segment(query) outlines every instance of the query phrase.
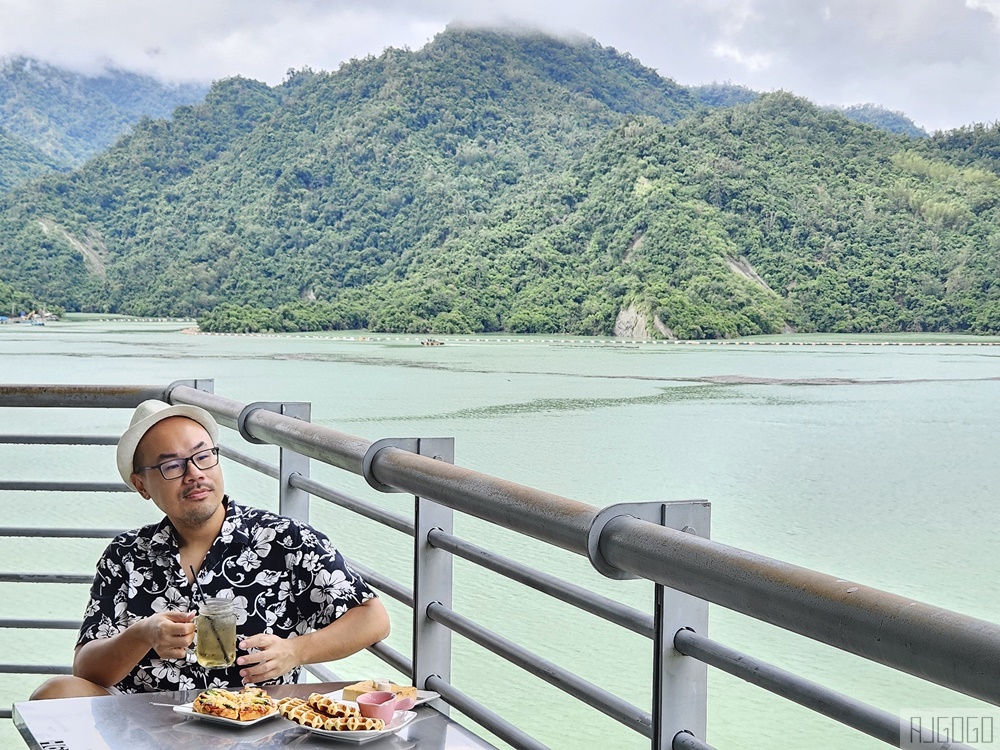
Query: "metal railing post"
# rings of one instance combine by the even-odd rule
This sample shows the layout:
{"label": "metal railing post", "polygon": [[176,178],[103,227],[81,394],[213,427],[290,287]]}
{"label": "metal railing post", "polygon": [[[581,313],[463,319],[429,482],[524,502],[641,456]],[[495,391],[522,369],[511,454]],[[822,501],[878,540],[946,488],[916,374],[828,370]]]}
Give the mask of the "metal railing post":
{"label": "metal railing post", "polygon": [[[308,479],[310,474],[310,457],[281,446],[279,453],[279,513],[284,516],[292,517],[304,522],[309,522],[310,494],[304,490],[291,486],[290,477],[294,474]],[[281,414],[307,422],[311,421],[311,404],[303,402],[282,404]]]}
{"label": "metal railing post", "polygon": [[[658,584],[655,587],[653,689],[653,750],[672,750],[674,737],[682,731],[704,741],[707,733],[707,664],[682,654],[674,648],[674,637],[679,630],[688,629],[707,636],[709,609],[708,602]],[[662,504],[661,524],[706,538],[710,536],[711,509],[709,503],[702,501],[679,501]]]}
{"label": "metal railing post", "polygon": [[[294,475],[309,479],[309,457],[280,445],[279,450],[279,514],[305,522],[309,522],[310,494],[305,490],[292,486],[289,478]],[[242,409],[237,419],[237,430],[246,441],[257,444],[264,444],[268,441],[261,440],[252,435],[247,422],[254,412],[262,409],[305,422],[311,422],[311,404],[307,402],[255,402],[248,405]]]}
{"label": "metal railing post", "polygon": [[199,379],[182,379],[174,381],[167,386],[164,390],[162,399],[167,402],[173,404],[172,391],[179,386],[184,386],[205,392],[205,393],[214,394],[214,379],[197,378]]}
{"label": "metal railing post", "polygon": [[[449,534],[453,533],[453,510],[420,496],[415,496],[413,643],[413,685],[425,689],[428,677],[435,676],[447,682],[451,681],[451,629],[428,618],[428,607],[435,603],[452,608],[453,557],[450,552],[432,546],[428,540],[429,531],[436,529]],[[417,453],[454,464],[454,438],[419,439]],[[445,713],[449,713],[449,706],[442,701],[436,701],[436,707]]]}
{"label": "metal railing post", "polygon": [[[700,740],[705,737],[707,721],[707,666],[698,660],[685,656],[674,648],[674,636],[679,630],[690,629],[703,635],[707,634],[708,616],[708,601],[656,584],[654,605],[653,726],[651,747],[655,750],[672,750],[674,737],[684,731]],[[702,500],[664,502],[624,503],[603,508],[596,514],[588,532],[587,553],[592,564],[602,575],[619,580],[638,577],[631,573],[610,563],[606,553],[608,531],[618,521],[624,519],[644,521],[709,538],[710,532],[710,503]]]}

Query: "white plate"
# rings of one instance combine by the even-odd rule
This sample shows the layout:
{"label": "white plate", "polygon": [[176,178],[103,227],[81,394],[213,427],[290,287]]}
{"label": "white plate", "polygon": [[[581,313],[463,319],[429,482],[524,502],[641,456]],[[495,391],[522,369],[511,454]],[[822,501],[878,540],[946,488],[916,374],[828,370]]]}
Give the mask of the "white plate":
{"label": "white plate", "polygon": [[174,706],[173,711],[184,715],[211,722],[232,726],[241,727],[248,727],[275,717],[280,715],[277,708],[269,714],[254,720],[244,721],[200,713],[193,710],[193,702]]}
{"label": "white plate", "polygon": [[[441,696],[436,692],[425,690],[417,690],[417,695],[415,705],[420,705],[431,700],[437,699]],[[342,697],[343,695],[343,689],[324,694],[335,701],[356,705],[354,701],[344,701]]]}
{"label": "white plate", "polygon": [[312,733],[325,738],[360,744],[397,732],[411,722],[418,715],[413,711],[396,711],[392,721],[382,730],[340,731],[326,730],[295,724]]}

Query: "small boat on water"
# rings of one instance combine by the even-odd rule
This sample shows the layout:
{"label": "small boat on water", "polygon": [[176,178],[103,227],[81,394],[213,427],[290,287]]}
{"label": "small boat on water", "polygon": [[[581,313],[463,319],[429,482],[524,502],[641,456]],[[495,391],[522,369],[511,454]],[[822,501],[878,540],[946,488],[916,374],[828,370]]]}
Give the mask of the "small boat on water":
{"label": "small boat on water", "polygon": [[436,339],[429,338],[421,341],[421,345],[426,346],[440,346],[444,345],[444,342]]}

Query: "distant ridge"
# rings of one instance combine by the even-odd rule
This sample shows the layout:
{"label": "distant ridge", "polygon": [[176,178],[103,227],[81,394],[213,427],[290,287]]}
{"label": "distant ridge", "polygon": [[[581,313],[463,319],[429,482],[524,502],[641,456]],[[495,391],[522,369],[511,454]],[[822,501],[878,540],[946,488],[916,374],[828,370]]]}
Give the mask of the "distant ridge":
{"label": "distant ridge", "polygon": [[74,167],[106,148],[143,117],[168,118],[176,106],[202,101],[207,86],[187,84],[172,86],[161,83],[150,77],[119,70],[109,70],[99,75],[86,76],[26,57],[0,58],[0,127],[10,135],[30,145],[61,166]]}
{"label": "distant ridge", "polygon": [[[915,137],[928,137],[928,133],[917,125],[902,112],[891,111],[877,104],[868,103],[846,106],[825,106],[829,110],[839,112],[852,121],[866,124],[888,132]],[[762,94],[744,86],[728,83],[714,83],[705,85],[691,87],[692,94],[704,105],[712,108],[737,106],[755,101]]]}

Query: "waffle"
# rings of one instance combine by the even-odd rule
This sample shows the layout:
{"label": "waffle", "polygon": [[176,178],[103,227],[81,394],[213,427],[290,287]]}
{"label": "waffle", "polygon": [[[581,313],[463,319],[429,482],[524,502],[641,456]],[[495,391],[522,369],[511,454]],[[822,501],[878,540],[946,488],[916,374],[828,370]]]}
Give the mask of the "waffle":
{"label": "waffle", "polygon": [[322,694],[317,693],[313,693],[305,700],[309,706],[318,712],[334,718],[348,718],[352,716],[360,716],[360,710],[355,706],[339,703]]}
{"label": "waffle", "polygon": [[[366,718],[357,714],[348,716],[334,716],[317,710],[306,700],[299,698],[285,698],[278,703],[279,710],[284,717],[303,726],[330,731],[375,731],[385,729],[385,724],[382,720]],[[357,711],[352,707],[330,701],[336,713],[340,709]],[[327,700],[324,696],[318,696]]]}

